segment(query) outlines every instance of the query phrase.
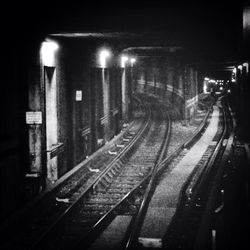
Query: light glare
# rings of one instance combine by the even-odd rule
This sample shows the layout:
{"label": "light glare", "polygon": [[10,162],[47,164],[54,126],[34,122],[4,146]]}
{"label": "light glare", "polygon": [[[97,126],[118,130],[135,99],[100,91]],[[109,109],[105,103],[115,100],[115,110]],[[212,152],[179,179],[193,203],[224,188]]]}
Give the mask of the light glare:
{"label": "light glare", "polygon": [[57,43],[52,41],[46,41],[42,43],[41,49],[41,53],[42,61],[45,66],[54,66],[55,62],[54,61],[55,58],[54,57],[55,52],[58,48],[59,47]]}
{"label": "light glare", "polygon": [[249,70],[249,63],[245,62],[247,63],[243,63],[243,66],[246,67],[246,71],[248,74]]}
{"label": "light glare", "polygon": [[100,66],[103,68],[107,67],[106,66],[106,60],[109,56],[110,58],[110,52],[107,50],[102,50],[100,53]]}
{"label": "light glare", "polygon": [[132,67],[133,65],[136,61],[136,59],[135,58],[131,58],[130,61]]}
{"label": "light glare", "polygon": [[128,61],[128,57],[126,56],[122,56],[121,59],[121,67],[124,68],[127,61]]}

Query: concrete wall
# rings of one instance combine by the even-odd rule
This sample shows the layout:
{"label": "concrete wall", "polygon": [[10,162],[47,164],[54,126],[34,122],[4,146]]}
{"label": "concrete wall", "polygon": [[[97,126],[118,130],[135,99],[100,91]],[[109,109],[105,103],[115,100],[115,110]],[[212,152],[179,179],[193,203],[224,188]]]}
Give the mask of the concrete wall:
{"label": "concrete wall", "polygon": [[138,56],[138,63],[136,69],[137,70],[136,79],[137,84],[136,89],[139,92],[155,95],[161,98],[165,104],[172,107],[172,117],[175,119],[183,119],[189,122],[191,122],[195,114],[197,108],[198,94],[198,85],[199,79],[197,70],[185,64],[181,54],[169,53],[163,55],[165,56],[141,56],[143,55]]}
{"label": "concrete wall", "polygon": [[96,56],[100,47],[99,43],[78,39],[53,38],[49,42],[57,44],[57,48],[50,53],[51,58],[46,61],[43,57],[43,48],[38,55],[41,64],[33,70],[32,76],[29,81],[29,106],[27,111],[41,111],[43,116],[42,119],[42,124],[33,124],[27,125],[29,137],[28,139],[30,160],[27,172],[29,175],[36,174],[40,176],[42,189],[48,188],[53,185],[56,181],[68,171],[85,159],[108,141],[115,135],[120,132],[123,123],[129,121],[130,117],[131,106],[130,68],[121,70],[116,64],[115,58],[106,68],[100,68],[98,64]]}

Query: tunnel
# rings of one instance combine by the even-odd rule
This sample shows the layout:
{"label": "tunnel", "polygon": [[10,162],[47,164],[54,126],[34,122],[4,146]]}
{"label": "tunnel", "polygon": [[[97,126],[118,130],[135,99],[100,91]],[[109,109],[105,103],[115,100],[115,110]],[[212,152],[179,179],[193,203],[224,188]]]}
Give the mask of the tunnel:
{"label": "tunnel", "polygon": [[[79,236],[73,245],[79,250],[85,244],[92,249],[120,249],[103,244],[109,234],[127,230],[123,235],[124,249],[160,248],[165,249],[198,249],[206,243],[207,249],[223,249],[227,244],[223,242],[232,235],[237,236],[228,243],[233,248],[240,242],[246,242],[250,219],[246,219],[249,210],[249,108],[249,62],[250,6],[248,1],[204,5],[196,3],[174,4],[148,1],[144,3],[124,2],[120,5],[112,3],[65,3],[54,1],[37,5],[25,3],[16,4],[14,10],[10,3],[3,8],[8,15],[7,21],[2,17],[3,28],[1,104],[0,141],[1,204],[0,217],[1,232],[11,239],[11,228],[16,228],[15,235],[20,229],[17,225],[26,224],[21,215],[33,210],[40,214],[39,204],[55,201],[54,206],[61,210],[71,207],[71,198],[89,187],[91,194],[98,195],[116,180],[126,167],[140,163],[130,163],[131,159],[143,157],[139,177],[150,162],[153,166],[147,178],[123,198],[116,211],[103,218],[106,230],[97,228],[99,237],[91,235],[83,240]],[[210,123],[219,128],[206,149],[198,148],[196,155],[209,154],[209,150],[215,150],[217,143],[226,151],[229,143],[233,145],[225,157],[221,151],[221,160],[211,160],[211,170],[199,170],[199,162],[193,163],[192,169],[187,162],[182,173],[172,167],[171,160],[179,154],[183,156],[190,152],[193,141],[200,141]],[[161,170],[163,165],[168,166],[169,175],[174,177],[169,181],[181,195],[171,200],[168,211],[173,218],[166,234],[164,221],[170,220],[158,206],[159,215],[147,220],[147,214],[152,213],[150,203],[160,186]],[[43,242],[43,233],[39,233],[38,242],[30,240],[30,245],[21,239],[12,241],[21,249],[48,249],[49,237],[56,238],[53,233]],[[184,215],[200,217],[195,236],[184,225],[193,224]],[[164,236],[146,236],[151,225],[152,232],[164,231]],[[223,140],[215,139],[224,132],[226,121],[230,124]],[[202,212],[193,212],[186,207],[202,207]],[[239,218],[227,223],[235,214],[240,214]],[[155,158],[144,163],[144,158],[150,158],[154,152]],[[170,189],[163,194],[170,197],[171,185],[167,184]],[[165,138],[158,149],[158,138]],[[153,220],[158,221],[160,229],[156,229]],[[8,249],[11,240],[2,244]],[[175,234],[175,230],[183,232],[183,236]],[[135,229],[141,227],[141,237]],[[56,192],[55,198],[45,199]],[[68,231],[62,222],[61,230]],[[181,147],[171,149],[173,143]],[[213,119],[219,118],[218,125]],[[96,243],[90,242],[93,236]],[[184,184],[181,178],[187,178]],[[223,168],[221,162],[228,167]],[[167,133],[171,138],[168,142]],[[144,129],[138,127],[144,124]],[[73,182],[74,188],[69,187]],[[220,200],[222,205],[220,213]]]}

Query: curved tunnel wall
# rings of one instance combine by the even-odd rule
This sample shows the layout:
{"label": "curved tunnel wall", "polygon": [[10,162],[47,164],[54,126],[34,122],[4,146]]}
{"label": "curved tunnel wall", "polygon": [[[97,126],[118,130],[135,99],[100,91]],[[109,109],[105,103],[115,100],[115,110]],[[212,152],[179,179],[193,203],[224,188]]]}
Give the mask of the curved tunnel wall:
{"label": "curved tunnel wall", "polygon": [[163,100],[165,104],[174,108],[171,116],[175,119],[181,119],[190,122],[195,114],[197,107],[198,96],[199,92],[198,87],[199,84],[198,71],[192,67],[184,63],[181,55],[177,55],[170,53],[163,56],[158,56],[154,58],[153,56],[147,57],[139,57],[138,61],[138,65],[136,69],[136,91],[149,94],[155,95]]}

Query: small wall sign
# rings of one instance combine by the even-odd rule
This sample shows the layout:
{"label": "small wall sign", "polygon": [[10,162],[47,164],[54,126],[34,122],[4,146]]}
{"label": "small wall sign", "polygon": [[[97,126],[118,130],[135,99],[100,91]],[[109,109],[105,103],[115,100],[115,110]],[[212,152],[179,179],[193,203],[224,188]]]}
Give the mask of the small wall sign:
{"label": "small wall sign", "polygon": [[37,111],[33,112],[34,111],[29,111],[27,112],[26,113],[26,124],[42,124],[42,113],[41,111]]}
{"label": "small wall sign", "polygon": [[82,101],[82,90],[76,90],[76,101]]}

